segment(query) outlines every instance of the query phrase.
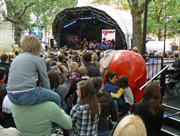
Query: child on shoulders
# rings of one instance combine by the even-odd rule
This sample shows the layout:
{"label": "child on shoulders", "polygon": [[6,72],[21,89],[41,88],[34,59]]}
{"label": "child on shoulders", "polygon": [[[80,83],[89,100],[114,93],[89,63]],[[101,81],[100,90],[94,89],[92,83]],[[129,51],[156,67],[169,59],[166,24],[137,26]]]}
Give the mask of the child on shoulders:
{"label": "child on shoulders", "polygon": [[[39,39],[33,35],[24,35],[22,38],[21,43],[22,53],[14,59],[11,65],[9,73],[9,77],[7,85],[7,88],[8,96],[11,102],[16,105],[32,105],[42,103],[46,101],[51,101],[55,102],[60,108],[60,98],[58,94],[50,90],[50,86],[49,79],[48,79],[46,66],[44,60],[38,55],[40,55],[41,43]],[[42,84],[42,87],[38,86],[37,81],[38,83],[38,76]]]}

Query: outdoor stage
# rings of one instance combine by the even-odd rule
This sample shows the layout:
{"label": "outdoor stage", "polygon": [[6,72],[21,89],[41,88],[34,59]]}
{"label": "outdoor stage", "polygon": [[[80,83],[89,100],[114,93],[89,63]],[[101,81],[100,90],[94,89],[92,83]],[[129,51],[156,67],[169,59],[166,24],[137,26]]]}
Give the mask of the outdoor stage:
{"label": "outdoor stage", "polygon": [[[113,8],[106,5],[99,5],[95,4],[97,5],[90,5],[79,7],[69,8],[65,9],[58,14],[56,16],[52,25],[53,33],[54,38],[57,44],[57,46],[61,47],[65,46],[69,42],[75,43],[75,39],[79,39],[82,42],[85,37],[89,43],[90,40],[91,41],[96,40],[98,43],[102,43],[102,39],[105,38],[107,43],[110,40],[114,39],[116,45],[115,49],[131,49],[132,29],[132,18],[130,14]],[[110,33],[107,32],[103,33],[103,31],[105,31],[107,30],[114,33],[114,38],[109,38]],[[101,45],[99,44],[99,48],[100,48]]]}

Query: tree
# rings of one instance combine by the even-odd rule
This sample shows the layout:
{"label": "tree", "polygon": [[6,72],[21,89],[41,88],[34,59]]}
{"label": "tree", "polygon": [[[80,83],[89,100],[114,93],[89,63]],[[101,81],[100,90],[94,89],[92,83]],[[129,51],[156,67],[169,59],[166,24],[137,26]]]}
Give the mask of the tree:
{"label": "tree", "polygon": [[164,34],[162,30],[164,30],[165,25],[164,18],[167,13],[168,18],[169,17],[166,24],[167,24],[167,36],[170,38],[174,37],[174,35],[177,35],[178,25],[178,20],[180,17],[179,12],[180,1],[174,0],[151,0],[153,1],[149,4],[148,15],[148,19],[147,24],[148,22],[147,29],[147,33],[152,33],[159,38],[158,39],[159,41]]}
{"label": "tree", "polygon": [[[23,21],[23,16],[28,8],[35,4],[34,0],[33,2],[31,2],[25,3],[27,2],[21,3],[17,1],[7,0],[6,2],[8,6],[7,11],[8,9],[8,16],[5,18],[9,21],[15,25],[15,40],[16,44],[20,45],[20,40],[21,34],[23,29],[21,25],[22,25]],[[9,13],[10,12],[12,13]]]}
{"label": "tree", "polygon": [[[14,29],[15,43],[19,45],[20,47],[20,40],[22,32],[22,30],[27,30],[31,31],[32,27],[37,26],[47,26],[51,23],[52,25],[52,21],[56,14],[60,12],[63,9],[69,7],[71,7],[77,4],[77,0],[73,1],[69,0],[5,0],[7,7],[8,12],[8,16],[5,18],[9,21],[14,24]],[[42,19],[38,22],[32,23],[32,18],[30,17],[34,14],[35,16],[38,12],[39,13],[41,17],[39,18]]]}
{"label": "tree", "polygon": [[[165,24],[163,19],[166,13],[169,17],[167,24],[167,36],[171,38],[178,33],[179,29],[178,19],[180,19],[180,16],[179,11],[180,13],[179,7],[180,5],[180,1],[176,0],[148,0],[148,11],[147,30],[147,34],[150,33],[152,33],[157,36],[159,41],[164,34],[163,32],[165,25],[164,27]],[[103,1],[105,0],[97,0],[98,3],[102,3],[106,4],[111,1],[114,1],[114,4],[117,6],[121,6],[125,9],[127,10],[131,10],[133,26],[133,46],[137,46],[141,51],[142,47],[142,31],[143,15],[142,17],[145,7],[145,0],[109,0]],[[176,32],[172,33],[174,29],[174,31]]]}
{"label": "tree", "polygon": [[[142,30],[142,15],[145,9],[145,1],[139,0],[127,0],[130,7],[132,16],[133,28],[133,34],[132,39],[133,47],[135,47],[135,46],[139,48],[140,52],[142,48],[142,39],[143,35]],[[152,0],[148,0],[148,4],[150,1]]]}

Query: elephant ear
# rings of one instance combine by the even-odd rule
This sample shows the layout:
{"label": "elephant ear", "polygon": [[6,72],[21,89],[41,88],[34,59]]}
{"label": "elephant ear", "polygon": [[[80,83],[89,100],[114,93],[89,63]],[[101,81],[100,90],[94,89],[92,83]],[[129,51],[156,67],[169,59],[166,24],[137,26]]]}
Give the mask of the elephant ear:
{"label": "elephant ear", "polygon": [[113,53],[109,53],[104,56],[103,64],[103,68],[106,69],[108,68],[113,55],[111,54]]}

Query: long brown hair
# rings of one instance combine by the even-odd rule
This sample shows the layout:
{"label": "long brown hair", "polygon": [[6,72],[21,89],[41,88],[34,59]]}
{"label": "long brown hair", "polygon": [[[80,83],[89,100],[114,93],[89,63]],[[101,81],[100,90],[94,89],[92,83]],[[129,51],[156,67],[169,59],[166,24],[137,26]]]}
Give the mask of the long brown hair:
{"label": "long brown hair", "polygon": [[142,102],[146,104],[147,104],[148,107],[150,112],[154,115],[156,115],[158,111],[158,107],[161,107],[161,103],[160,105],[161,100],[161,96],[160,87],[157,82],[153,81],[152,81],[147,84],[143,94]]}
{"label": "long brown hair", "polygon": [[47,75],[48,75],[50,83],[50,87],[52,91],[53,90],[57,88],[61,83],[61,78],[59,74],[60,73],[58,73],[53,70],[49,70],[51,71],[48,71]]}
{"label": "long brown hair", "polygon": [[103,83],[103,81],[102,77],[94,77],[92,80],[92,82],[96,91],[96,95],[100,93],[99,91]]}
{"label": "long brown hair", "polygon": [[95,89],[91,81],[89,80],[85,80],[78,82],[77,86],[78,85],[79,85],[81,94],[81,97],[78,103],[76,104],[82,105],[87,103],[88,105],[88,113],[92,114],[91,115],[91,122],[94,122],[95,120],[95,116],[98,115],[99,115],[99,105],[96,97],[95,90]]}

